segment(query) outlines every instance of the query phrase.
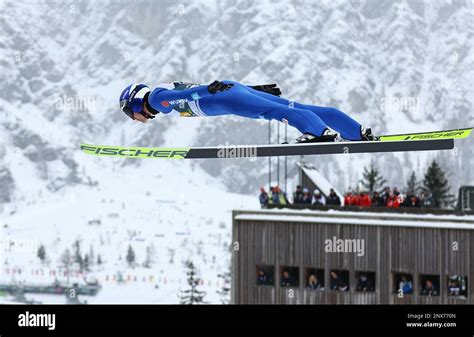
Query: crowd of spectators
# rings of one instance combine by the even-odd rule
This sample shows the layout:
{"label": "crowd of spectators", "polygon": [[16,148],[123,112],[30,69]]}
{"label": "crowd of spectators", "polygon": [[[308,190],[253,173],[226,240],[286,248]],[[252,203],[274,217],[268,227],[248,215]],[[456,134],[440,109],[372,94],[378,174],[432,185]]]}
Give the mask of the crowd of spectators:
{"label": "crowd of spectators", "polygon": [[[319,189],[315,189],[311,194],[308,188],[302,188],[299,184],[293,194],[293,204],[322,205],[334,205],[339,206],[341,205],[341,201],[339,197],[333,189],[330,190],[330,194],[326,197],[323,195]],[[290,203],[285,192],[280,189],[278,185],[270,188],[270,193],[266,192],[265,188],[261,186],[260,191],[259,200],[262,207],[264,207],[269,204],[286,205]]]}
{"label": "crowd of spectators", "polygon": [[397,187],[390,188],[387,185],[381,192],[377,191],[371,193],[364,191],[357,193],[351,190],[346,193],[344,197],[344,205],[348,206],[371,207],[387,207],[391,208],[408,207],[438,208],[439,204],[430,191],[425,189],[421,191],[418,195],[412,191],[408,191],[405,193],[401,193]]}
{"label": "crowd of spectators", "polygon": [[260,192],[259,199],[261,206],[263,207],[269,204],[284,205],[290,204],[288,200],[285,192],[281,190],[279,186],[272,186],[274,187],[270,187],[270,193],[266,192],[265,188],[263,187],[260,188]]}
{"label": "crowd of spectators", "polygon": [[[397,187],[391,188],[387,186],[381,191],[375,191],[371,193],[366,191],[356,192],[350,189],[344,196],[344,206],[372,207],[382,207],[397,208],[401,207],[426,208],[439,208],[439,203],[429,190],[423,189],[419,194],[409,190],[405,193],[401,193]],[[299,205],[317,205],[338,206],[342,205],[341,199],[337,194],[334,189],[330,188],[330,193],[326,197],[318,188],[311,192],[308,188],[298,185],[292,196],[292,204]],[[259,200],[262,207],[265,207],[270,204],[283,205],[291,204],[287,197],[286,193],[279,188],[279,186],[270,187],[270,191],[268,194],[262,186],[260,190]]]}

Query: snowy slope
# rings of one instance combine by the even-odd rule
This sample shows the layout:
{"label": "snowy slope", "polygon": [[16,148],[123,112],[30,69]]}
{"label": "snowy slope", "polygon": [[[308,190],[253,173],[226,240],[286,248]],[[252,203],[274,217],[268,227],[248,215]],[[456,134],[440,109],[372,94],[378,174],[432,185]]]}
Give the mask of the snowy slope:
{"label": "snowy slope", "polygon": [[[24,278],[32,280],[36,269],[43,267],[47,283],[52,280],[46,270],[59,268],[61,255],[77,238],[81,239],[84,254],[91,244],[106,262],[101,268],[94,266],[94,272],[107,286],[94,301],[176,302],[179,279],[184,283],[185,273],[181,262],[192,256],[206,280],[210,279],[209,300],[216,302],[217,274],[228,269],[230,234],[230,209],[258,206],[254,194],[258,186],[266,183],[267,160],[206,160],[191,162],[142,161],[89,158],[78,151],[79,142],[120,145],[159,146],[178,146],[229,144],[261,144],[267,142],[267,123],[235,117],[203,119],[158,118],[145,126],[132,123],[117,111],[117,96],[128,83],[142,81],[151,85],[168,80],[177,80],[207,83],[215,79],[232,79],[251,84],[278,82],[285,97],[304,102],[337,107],[380,133],[391,133],[474,126],[473,102],[474,74],[473,28],[474,17],[472,1],[295,1],[163,1],[151,2],[83,1],[78,3],[13,1],[4,1],[0,2],[0,216],[2,237],[45,244],[50,265],[40,266],[34,250],[27,253],[3,250],[0,259],[5,269],[21,268],[29,271],[20,275],[3,272],[1,279]],[[422,173],[431,159],[436,158],[447,172],[452,186],[474,183],[474,139],[458,142],[457,152],[344,156],[340,155],[306,158],[341,191],[357,183],[364,165],[373,159],[391,185],[403,186],[412,170]],[[134,283],[113,286],[106,278],[118,273],[156,276],[148,293]],[[156,262],[152,268],[128,268],[124,260],[128,244],[133,245],[139,263],[144,262],[146,246],[156,246]],[[169,254],[175,250],[175,263],[169,263]],[[273,122],[273,137],[275,142],[277,123]],[[167,288],[163,284],[164,274],[168,274]],[[298,133],[289,127],[289,138]],[[300,158],[288,158],[291,166]],[[163,277],[155,290],[157,277]]]}

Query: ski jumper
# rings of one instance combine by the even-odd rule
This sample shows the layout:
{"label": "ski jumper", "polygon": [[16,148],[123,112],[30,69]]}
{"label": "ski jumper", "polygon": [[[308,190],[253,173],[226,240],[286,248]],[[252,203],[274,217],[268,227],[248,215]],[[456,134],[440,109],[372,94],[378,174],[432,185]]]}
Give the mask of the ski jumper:
{"label": "ski jumper", "polygon": [[274,119],[288,124],[298,129],[302,133],[307,133],[320,137],[324,131],[328,127],[340,133],[341,137],[348,140],[361,140],[361,125],[346,114],[335,108],[323,107],[298,103],[267,93],[256,90],[250,87],[234,81],[221,81],[227,84],[232,83],[233,87],[226,91],[212,94],[207,90],[207,85],[198,85],[190,83],[177,82],[160,84],[149,94],[148,101],[152,108],[162,113],[184,116],[210,116],[235,115],[249,118],[270,120]]}

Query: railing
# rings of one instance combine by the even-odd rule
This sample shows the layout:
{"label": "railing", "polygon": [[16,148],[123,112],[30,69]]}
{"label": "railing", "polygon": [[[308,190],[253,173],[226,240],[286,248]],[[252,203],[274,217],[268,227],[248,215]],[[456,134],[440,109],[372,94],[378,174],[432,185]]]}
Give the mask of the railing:
{"label": "railing", "polygon": [[394,213],[399,214],[403,213],[414,214],[424,214],[447,215],[474,215],[474,211],[464,211],[452,209],[439,209],[431,208],[409,207],[400,207],[396,208],[379,206],[364,207],[356,206],[337,206],[298,204],[288,204],[284,205],[272,204],[268,204],[263,208],[270,209],[305,209],[325,211],[330,210],[335,210],[357,212],[389,213]]}

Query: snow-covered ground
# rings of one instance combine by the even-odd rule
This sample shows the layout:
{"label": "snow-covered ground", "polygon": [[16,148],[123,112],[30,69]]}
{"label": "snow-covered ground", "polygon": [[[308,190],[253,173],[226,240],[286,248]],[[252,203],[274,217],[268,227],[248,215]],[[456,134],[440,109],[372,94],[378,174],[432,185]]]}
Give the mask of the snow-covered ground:
{"label": "snow-covered ground", "polygon": [[[100,182],[97,187],[83,186],[45,195],[41,198],[18,203],[5,205],[1,222],[2,249],[0,256],[3,262],[0,277],[0,282],[23,282],[27,284],[51,284],[56,279],[63,281],[67,280],[60,258],[67,247],[73,253],[72,245],[75,240],[80,239],[83,254],[88,253],[92,245],[96,260],[99,253],[103,262],[101,266],[94,264],[91,272],[82,275],[72,272],[71,283],[84,277],[96,277],[103,287],[97,296],[86,299],[90,303],[179,303],[179,290],[186,288],[186,270],[183,266],[184,261],[191,260],[197,267],[202,280],[202,289],[208,292],[206,300],[217,303],[220,299],[216,293],[224,284],[217,274],[229,271],[231,230],[231,209],[258,207],[258,200],[254,197],[225,192],[208,174],[198,167],[191,168],[188,162],[153,161],[138,169],[132,166],[115,170],[108,158],[97,158],[84,155],[83,162],[87,162],[88,172],[95,172],[94,178]],[[26,295],[27,298],[48,302],[65,302],[65,297],[52,295]],[[125,260],[129,244],[134,249],[138,266],[130,268]],[[38,245],[45,245],[48,263],[41,264],[37,255]],[[150,268],[141,267],[147,257],[146,248],[153,245],[152,264]],[[126,282],[117,283],[119,272]],[[6,247],[13,241],[14,246]]]}

